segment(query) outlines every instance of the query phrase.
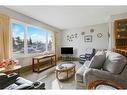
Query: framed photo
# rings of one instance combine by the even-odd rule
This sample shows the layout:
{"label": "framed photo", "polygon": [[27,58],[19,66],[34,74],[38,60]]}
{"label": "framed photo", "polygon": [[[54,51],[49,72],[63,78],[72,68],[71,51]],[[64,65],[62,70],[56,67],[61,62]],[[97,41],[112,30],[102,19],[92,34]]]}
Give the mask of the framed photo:
{"label": "framed photo", "polygon": [[92,35],[88,35],[84,36],[84,41],[87,42],[92,42]]}

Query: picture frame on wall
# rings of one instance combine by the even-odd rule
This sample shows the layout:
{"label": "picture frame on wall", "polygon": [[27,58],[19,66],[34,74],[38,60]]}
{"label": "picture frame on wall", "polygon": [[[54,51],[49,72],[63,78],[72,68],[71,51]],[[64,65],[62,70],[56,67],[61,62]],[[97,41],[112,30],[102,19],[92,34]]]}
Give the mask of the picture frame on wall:
{"label": "picture frame on wall", "polygon": [[87,35],[85,36],[84,37],[84,42],[92,42],[92,35]]}

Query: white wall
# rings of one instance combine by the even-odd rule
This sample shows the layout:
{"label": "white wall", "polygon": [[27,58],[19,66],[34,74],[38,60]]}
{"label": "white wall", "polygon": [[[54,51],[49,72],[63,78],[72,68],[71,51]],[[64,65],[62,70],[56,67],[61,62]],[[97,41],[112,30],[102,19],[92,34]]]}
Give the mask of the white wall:
{"label": "white wall", "polygon": [[109,49],[111,49],[111,51],[114,46],[114,20],[123,19],[127,19],[127,13],[121,13],[123,14],[119,14],[110,16],[109,23],[109,27],[110,27],[109,31],[110,35],[109,41],[110,41],[109,45]]}
{"label": "white wall", "polygon": [[[63,33],[62,36],[63,34],[62,39],[63,39],[62,46],[69,46],[74,47],[74,53],[75,57],[79,57],[80,54],[84,54],[82,53],[85,52],[85,49],[88,48],[104,49],[106,49],[108,48],[108,23],[103,23],[101,24],[94,25],[88,26],[84,26],[86,27],[72,29],[66,30],[61,33]],[[78,37],[73,39],[72,43],[71,41],[70,43],[67,39],[67,35],[71,35],[74,34],[77,33],[78,35]],[[84,36],[87,35],[92,35],[92,42],[84,42]],[[100,38],[97,37],[98,32],[99,33],[102,33],[103,36]],[[90,30],[91,28],[95,30],[93,33],[90,33]],[[81,35],[81,32],[85,32],[85,35]]]}

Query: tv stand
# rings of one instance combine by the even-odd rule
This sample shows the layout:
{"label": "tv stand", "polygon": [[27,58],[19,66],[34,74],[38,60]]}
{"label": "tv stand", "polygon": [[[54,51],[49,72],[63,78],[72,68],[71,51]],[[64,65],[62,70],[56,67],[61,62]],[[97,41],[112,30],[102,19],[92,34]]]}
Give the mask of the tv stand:
{"label": "tv stand", "polygon": [[62,54],[61,58],[63,62],[64,61],[73,61],[74,57],[73,58],[73,54]]}

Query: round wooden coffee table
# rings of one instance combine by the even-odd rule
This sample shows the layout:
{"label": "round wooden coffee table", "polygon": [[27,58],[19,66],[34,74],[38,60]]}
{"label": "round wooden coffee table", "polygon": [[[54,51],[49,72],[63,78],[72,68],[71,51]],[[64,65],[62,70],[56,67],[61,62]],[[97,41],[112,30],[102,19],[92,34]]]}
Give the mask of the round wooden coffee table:
{"label": "round wooden coffee table", "polygon": [[123,85],[120,84],[110,80],[96,80],[92,81],[91,83],[89,83],[87,88],[90,90],[93,90],[91,89],[96,90],[109,90],[122,89],[124,88]]}
{"label": "round wooden coffee table", "polygon": [[62,80],[60,81],[66,80],[72,77],[75,73],[75,64],[73,63],[62,63],[56,66],[56,77],[58,80]]}

